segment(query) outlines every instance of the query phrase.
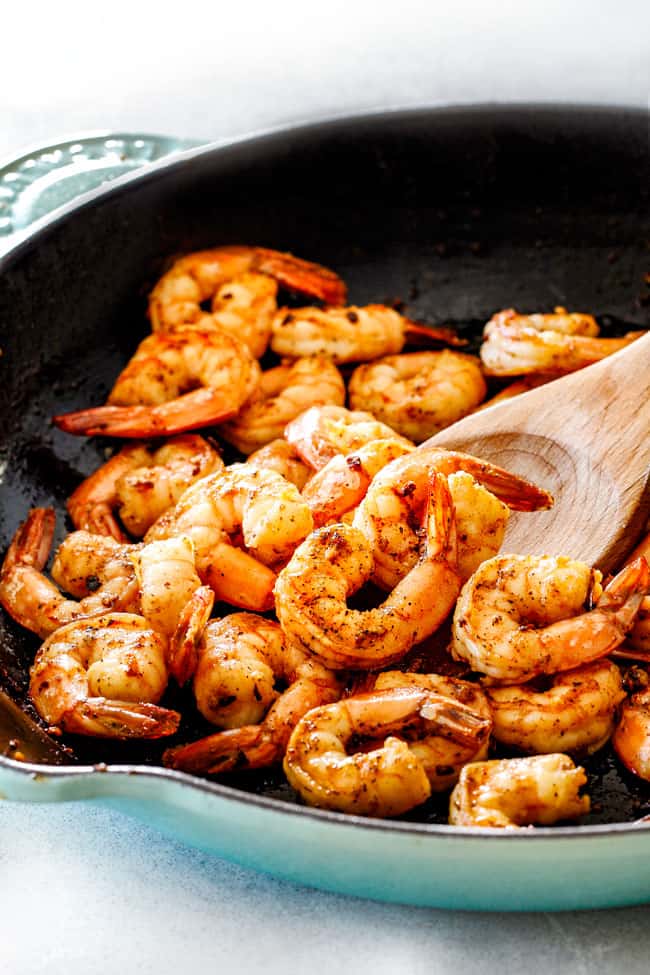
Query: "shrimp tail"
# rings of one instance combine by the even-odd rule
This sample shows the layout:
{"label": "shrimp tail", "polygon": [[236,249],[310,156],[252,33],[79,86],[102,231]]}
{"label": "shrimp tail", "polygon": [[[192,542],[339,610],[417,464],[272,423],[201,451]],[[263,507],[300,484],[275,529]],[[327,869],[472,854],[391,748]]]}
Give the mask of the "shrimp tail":
{"label": "shrimp tail", "polygon": [[191,743],[166,750],[163,755],[163,764],[167,767],[193,773],[206,774],[218,774],[242,768],[254,768],[267,766],[280,757],[277,753],[277,746],[265,735],[262,725],[250,725],[216,733]]}
{"label": "shrimp tail", "polygon": [[224,421],[233,417],[237,412],[227,389],[201,388],[168,402],[154,406],[137,405],[129,406],[119,406],[107,405],[56,416],[51,421],[63,431],[76,435],[103,436],[119,436],[129,438],[156,437],[179,433]]}
{"label": "shrimp tail", "polygon": [[456,347],[461,347],[468,344],[467,340],[458,335],[454,329],[448,327],[428,325],[416,322],[410,319],[405,319],[405,326],[404,331],[410,344],[428,344],[433,341],[439,342]]}
{"label": "shrimp tail", "polygon": [[454,505],[448,485],[446,477],[435,472],[431,478],[428,502],[424,525],[427,539],[426,549],[427,557],[433,559],[450,563],[451,566],[456,567],[458,555]]}
{"label": "shrimp tail", "polygon": [[46,564],[50,551],[54,533],[56,516],[53,507],[31,509],[26,519],[19,527],[8,549],[2,568],[2,575],[5,576],[18,565],[29,566],[40,572]]}
{"label": "shrimp tail", "polygon": [[195,591],[183,610],[175,631],[170,641],[168,665],[170,671],[180,686],[183,686],[194,673],[198,662],[198,653],[203,634],[214,604],[214,592],[207,586],[202,586]]}
{"label": "shrimp tail", "polygon": [[60,720],[61,727],[67,732],[106,738],[124,739],[137,738],[153,739],[167,736],[177,732],[181,716],[178,712],[160,707],[153,704],[109,700],[102,698],[89,698],[78,702],[65,712]]}
{"label": "shrimp tail", "polygon": [[614,616],[625,633],[633,625],[642,602],[650,592],[650,568],[645,558],[641,555],[632,562],[627,564],[609,583],[598,600],[597,608]]}
{"label": "shrimp tail", "polygon": [[345,284],[337,274],[324,266],[297,258],[290,254],[263,248],[257,248],[256,270],[269,275],[289,289],[310,295],[330,305],[344,305],[347,297],[347,289]]}
{"label": "shrimp tail", "polygon": [[427,699],[420,709],[420,715],[426,720],[432,722],[435,734],[453,741],[461,745],[478,749],[488,738],[492,729],[492,720],[479,714],[474,710],[453,699],[432,693],[427,695]]}

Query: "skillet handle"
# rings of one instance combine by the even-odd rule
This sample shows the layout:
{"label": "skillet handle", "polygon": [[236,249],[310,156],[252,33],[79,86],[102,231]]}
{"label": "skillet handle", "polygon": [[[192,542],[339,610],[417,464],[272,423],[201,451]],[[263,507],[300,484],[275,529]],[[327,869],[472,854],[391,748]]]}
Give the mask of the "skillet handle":
{"label": "skillet handle", "polygon": [[0,162],[0,253],[14,244],[18,233],[26,231],[34,223],[73,201],[78,197],[116,178],[176,153],[197,147],[202,142],[159,135],[100,131],[80,135],[52,145],[36,147],[16,159]]}

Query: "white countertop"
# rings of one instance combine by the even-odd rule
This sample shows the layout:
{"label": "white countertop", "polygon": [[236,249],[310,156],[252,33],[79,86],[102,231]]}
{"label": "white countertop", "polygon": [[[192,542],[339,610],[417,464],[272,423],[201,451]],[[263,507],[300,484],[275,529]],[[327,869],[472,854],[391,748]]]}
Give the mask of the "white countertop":
{"label": "white countertop", "polygon": [[[4,158],[38,142],[52,143],[69,133],[100,129],[167,133],[207,140],[232,136],[290,120],[316,118],[361,109],[450,102],[529,100],[647,105],[650,73],[650,6],[646,0],[513,2],[402,0],[395,4],[335,0],[319,5],[293,2],[179,5],[166,14],[161,4],[118,1],[100,8],[78,2],[13,5],[2,14],[4,48],[0,60],[0,156]],[[89,804],[38,806],[0,802],[0,971],[9,975],[87,975],[216,971],[341,973],[521,973],[647,973],[650,954],[650,910],[645,907],[595,913],[516,915],[471,914],[376,904],[304,889],[244,870],[174,842],[111,810]]]}

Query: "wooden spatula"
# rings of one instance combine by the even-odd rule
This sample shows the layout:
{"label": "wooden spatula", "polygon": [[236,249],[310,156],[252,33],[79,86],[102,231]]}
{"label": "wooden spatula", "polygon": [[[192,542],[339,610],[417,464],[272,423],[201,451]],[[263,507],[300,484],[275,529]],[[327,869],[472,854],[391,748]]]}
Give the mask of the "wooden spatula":
{"label": "wooden spatula", "polygon": [[556,502],[549,511],[512,515],[501,551],[523,554],[566,555],[584,561],[608,572],[618,567],[644,527],[650,510],[649,474],[650,470],[650,333],[619,352],[595,364],[464,419],[435,435],[426,444],[461,450],[482,457],[531,480],[552,493]]}

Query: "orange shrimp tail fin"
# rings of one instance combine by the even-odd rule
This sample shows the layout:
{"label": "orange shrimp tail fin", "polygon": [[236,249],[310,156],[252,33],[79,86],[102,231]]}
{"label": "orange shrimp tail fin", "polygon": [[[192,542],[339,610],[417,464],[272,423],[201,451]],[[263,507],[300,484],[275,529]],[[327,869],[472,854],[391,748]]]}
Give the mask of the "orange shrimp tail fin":
{"label": "orange shrimp tail fin", "polygon": [[165,436],[207,426],[230,419],[238,412],[234,409],[227,390],[203,388],[186,394],[166,403],[155,406],[117,406],[107,405],[55,416],[52,421],[61,430],[76,435],[101,436],[114,436],[132,438]]}
{"label": "orange shrimp tail fin", "polygon": [[410,344],[426,344],[429,342],[439,342],[456,347],[461,347],[468,344],[467,340],[458,335],[456,331],[449,327],[428,325],[416,322],[410,319],[405,319],[405,334]]}
{"label": "orange shrimp tail fin", "polygon": [[461,745],[473,748],[477,748],[486,741],[492,731],[492,720],[479,714],[475,711],[456,700],[430,692],[420,710],[421,716],[433,724],[433,733],[451,740]]}
{"label": "orange shrimp tail fin", "polygon": [[184,685],[194,673],[198,662],[198,652],[205,628],[211,614],[214,602],[214,592],[207,586],[202,586],[196,590],[182,611],[177,627],[170,641],[168,666],[170,671],[180,686]]}
{"label": "orange shrimp tail fin", "polygon": [[426,550],[429,558],[447,562],[456,570],[458,553],[457,548],[457,539],[454,504],[449,489],[446,477],[438,473],[434,473],[431,478],[427,508],[425,514],[424,524],[427,542]]}
{"label": "orange shrimp tail fin", "polygon": [[268,611],[274,607],[273,589],[277,578],[275,572],[255,559],[252,555],[233,546],[224,544],[213,551],[211,564],[200,572],[205,583],[214,591],[216,598],[245,609],[260,612]]}
{"label": "orange shrimp tail fin", "polygon": [[43,570],[48,558],[54,533],[56,516],[53,507],[31,509],[26,519],[17,530],[7,552],[2,568],[2,576],[8,574],[15,566],[20,565],[30,566],[39,571]]}
{"label": "orange shrimp tail fin", "polygon": [[265,739],[260,725],[251,725],[216,733],[186,745],[168,749],[163,755],[163,764],[167,767],[192,773],[205,774],[219,774],[241,768],[250,768],[263,767],[279,759],[276,748],[269,740]]}
{"label": "orange shrimp tail fin", "polygon": [[345,284],[337,274],[324,266],[297,258],[290,254],[263,248],[257,248],[258,259],[256,269],[273,277],[286,288],[310,295],[330,305],[344,305],[347,297],[347,289]]}
{"label": "orange shrimp tail fin", "polygon": [[108,700],[103,698],[89,698],[76,704],[63,715],[60,724],[65,732],[98,737],[120,739],[141,738],[154,739],[171,735],[177,731],[181,717],[178,712],[147,703],[138,703]]}
{"label": "orange shrimp tail fin", "polygon": [[631,626],[644,599],[650,592],[650,568],[645,557],[641,556],[625,566],[609,583],[603,592],[597,604],[599,610],[610,611],[619,615],[624,625]]}

